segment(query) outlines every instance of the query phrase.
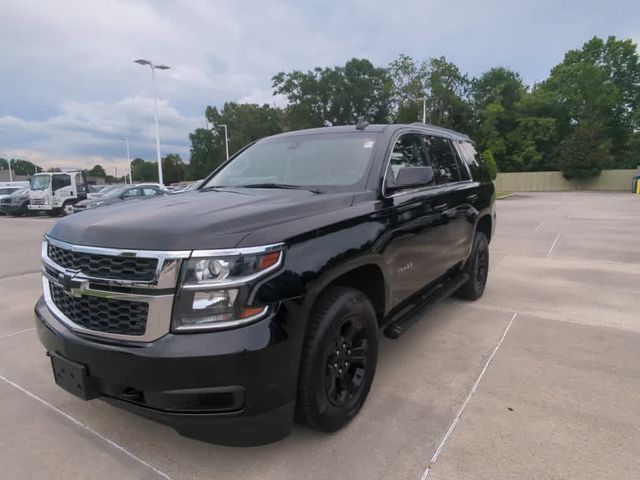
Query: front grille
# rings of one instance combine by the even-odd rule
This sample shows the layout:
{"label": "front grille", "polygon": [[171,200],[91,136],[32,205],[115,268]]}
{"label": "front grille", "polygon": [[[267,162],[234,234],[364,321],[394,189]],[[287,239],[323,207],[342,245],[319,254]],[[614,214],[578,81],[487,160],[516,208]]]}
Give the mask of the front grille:
{"label": "front grille", "polygon": [[48,257],[56,264],[66,269],[77,270],[88,276],[110,279],[140,281],[150,281],[154,280],[158,260],[154,258],[144,258],[102,255],[79,252],[64,249],[49,243],[48,248]]}
{"label": "front grille", "polygon": [[30,203],[33,205],[43,205],[45,204],[45,200],[43,199],[31,199]]}
{"label": "front grille", "polygon": [[11,201],[13,201],[9,198],[4,198],[0,200],[0,203],[3,204],[11,204]]}
{"label": "front grille", "polygon": [[144,335],[146,328],[148,309],[148,303],[119,300],[90,296],[73,297],[65,293],[63,289],[50,281],[50,288],[51,298],[56,307],[71,321],[75,324],[93,331],[114,334],[140,336]]}

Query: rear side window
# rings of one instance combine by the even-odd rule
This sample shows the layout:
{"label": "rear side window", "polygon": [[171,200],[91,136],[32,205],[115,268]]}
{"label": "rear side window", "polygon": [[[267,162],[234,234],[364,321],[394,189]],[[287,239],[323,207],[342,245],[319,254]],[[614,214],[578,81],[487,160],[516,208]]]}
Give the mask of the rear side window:
{"label": "rear side window", "polygon": [[475,180],[483,180],[488,174],[485,167],[482,158],[472,143],[465,141],[461,141],[458,143],[464,159],[467,164],[472,175]]}
{"label": "rear side window", "polygon": [[146,188],[142,189],[143,196],[150,196],[159,195],[159,192],[156,190],[152,188]]}
{"label": "rear side window", "polygon": [[442,137],[428,135],[424,135],[425,143],[428,153],[430,159],[434,169],[434,174],[437,184],[444,184],[456,182],[466,179],[466,175],[463,176],[462,166],[459,161],[458,156],[454,151],[449,140]]}
{"label": "rear side window", "polygon": [[399,170],[404,167],[413,167],[430,166],[421,143],[421,135],[412,133],[400,135],[396,141],[390,157],[389,168],[389,174],[394,182],[395,181]]}

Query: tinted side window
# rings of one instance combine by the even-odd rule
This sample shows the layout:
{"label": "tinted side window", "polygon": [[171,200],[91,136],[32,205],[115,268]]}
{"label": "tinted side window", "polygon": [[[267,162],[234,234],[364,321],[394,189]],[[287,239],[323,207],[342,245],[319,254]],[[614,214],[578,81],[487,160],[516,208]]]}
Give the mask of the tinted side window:
{"label": "tinted side window", "polygon": [[134,188],[125,192],[122,196],[124,198],[129,198],[139,196],[141,195],[140,189],[136,188]]}
{"label": "tinted side window", "polygon": [[61,174],[63,175],[53,175],[52,182],[52,190],[55,191],[61,188],[63,188],[71,185],[71,181],[70,176],[66,174]]}
{"label": "tinted side window", "polygon": [[152,188],[146,188],[142,189],[143,196],[150,196],[159,195],[159,192],[156,190]]}
{"label": "tinted side window", "polygon": [[408,167],[429,166],[426,155],[421,143],[421,135],[412,133],[402,134],[395,142],[390,158],[388,174],[393,183],[397,178],[398,171],[403,167]]}
{"label": "tinted side window", "polygon": [[435,179],[438,184],[443,184],[461,181],[464,178],[461,173],[461,166],[458,161],[449,140],[445,138],[436,136],[424,135],[425,141],[430,159],[433,165]]}
{"label": "tinted side window", "polygon": [[463,153],[464,159],[468,166],[475,181],[476,180],[484,180],[488,178],[488,174],[485,170],[483,160],[473,144],[471,142],[461,141],[459,144],[460,148]]}

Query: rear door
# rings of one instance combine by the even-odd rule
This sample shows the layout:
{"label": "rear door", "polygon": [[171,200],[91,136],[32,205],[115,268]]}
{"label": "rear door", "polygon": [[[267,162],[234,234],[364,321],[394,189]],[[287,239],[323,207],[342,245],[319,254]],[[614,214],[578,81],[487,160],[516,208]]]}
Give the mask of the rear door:
{"label": "rear door", "polygon": [[420,132],[410,132],[402,134],[395,139],[386,170],[384,195],[388,206],[384,212],[388,227],[385,237],[386,244],[383,251],[383,258],[388,272],[394,278],[391,282],[394,306],[434,280],[446,271],[447,257],[444,253],[445,243],[450,235],[448,221],[442,214],[446,208],[445,199],[446,188],[433,183],[419,188],[409,188],[390,192],[400,168],[411,166],[427,166],[432,165],[425,149],[424,138]]}
{"label": "rear door", "polygon": [[461,158],[459,153],[451,139],[443,136],[433,135],[425,135],[425,141],[430,157],[434,164],[434,170],[436,181],[443,189],[443,202],[447,207],[443,214],[447,223],[445,243],[447,247],[445,254],[447,259],[443,262],[447,269],[451,268],[468,257],[471,247],[475,222],[475,217],[478,213],[473,206],[477,199],[477,184],[472,183],[468,167]]}

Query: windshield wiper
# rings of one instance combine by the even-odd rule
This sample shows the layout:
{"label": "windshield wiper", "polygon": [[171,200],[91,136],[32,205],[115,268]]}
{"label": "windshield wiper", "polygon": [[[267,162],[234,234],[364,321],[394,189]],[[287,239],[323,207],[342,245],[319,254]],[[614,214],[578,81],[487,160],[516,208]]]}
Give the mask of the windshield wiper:
{"label": "windshield wiper", "polygon": [[254,184],[238,185],[235,187],[246,188],[266,188],[283,189],[306,190],[317,194],[321,191],[311,189],[307,187],[298,185],[287,184],[277,183],[256,183]]}

